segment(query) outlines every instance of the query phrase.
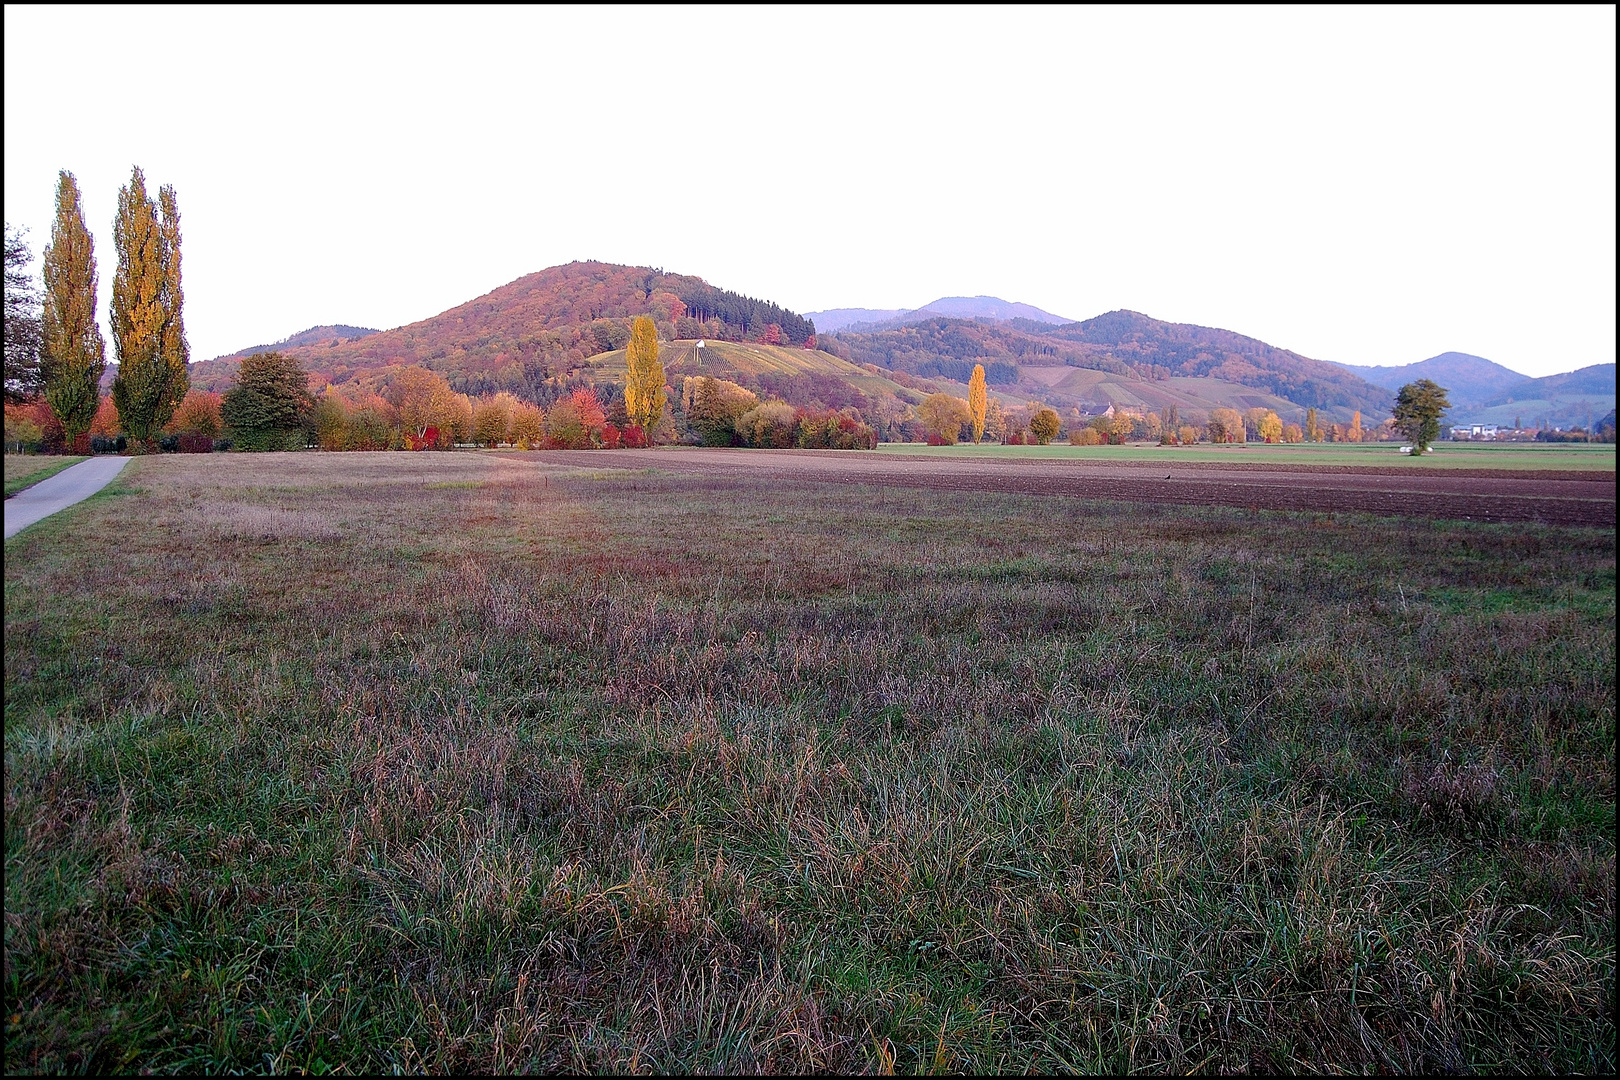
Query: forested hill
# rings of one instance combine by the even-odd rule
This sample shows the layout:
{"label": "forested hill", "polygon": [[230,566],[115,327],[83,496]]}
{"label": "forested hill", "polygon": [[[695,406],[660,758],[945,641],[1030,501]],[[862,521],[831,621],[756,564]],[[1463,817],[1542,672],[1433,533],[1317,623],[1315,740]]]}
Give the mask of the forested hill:
{"label": "forested hill", "polygon": [[1047,331],[1044,336],[1083,345],[1138,369],[1161,369],[1174,376],[1211,377],[1264,390],[1302,405],[1341,410],[1354,409],[1382,417],[1392,404],[1388,392],[1338,365],[1316,360],[1231,331],[1195,325],[1164,322],[1133,311],[1119,310]]}
{"label": "forested hill", "polygon": [[1489,401],[1531,381],[1530,377],[1484,358],[1459,352],[1446,352],[1416,363],[1397,366],[1363,366],[1339,365],[1377,385],[1394,390],[1417,379],[1427,378],[1446,388],[1453,406],[1462,407]]}
{"label": "forested hill", "polygon": [[1387,415],[1391,395],[1339,366],[1305,357],[1229,331],[1159,321],[1133,311],[1116,311],[1085,321],[1051,328],[1023,318],[996,325],[941,317],[890,329],[838,333],[835,347],[848,352],[852,359],[918,375],[963,379],[975,363],[984,363],[988,381],[1011,387],[1025,381],[1022,368],[1058,365],[1097,370],[1148,381],[1184,377],[1209,377],[1257,389],[1303,406],[1315,406],[1347,419],[1354,409],[1373,417]]}
{"label": "forested hill", "polygon": [[[812,322],[775,304],[711,286],[700,278],[655,269],[594,262],[576,262],[532,273],[436,316],[392,330],[331,344],[329,339],[280,345],[280,350],[299,359],[319,383],[341,384],[379,368],[418,363],[441,373],[460,391],[477,394],[509,390],[532,399],[548,383],[582,367],[590,357],[625,346],[634,316],[652,315],[663,338],[708,338],[795,346],[805,344],[815,332]],[[224,389],[234,378],[239,353],[193,365],[193,384],[206,389]]]}

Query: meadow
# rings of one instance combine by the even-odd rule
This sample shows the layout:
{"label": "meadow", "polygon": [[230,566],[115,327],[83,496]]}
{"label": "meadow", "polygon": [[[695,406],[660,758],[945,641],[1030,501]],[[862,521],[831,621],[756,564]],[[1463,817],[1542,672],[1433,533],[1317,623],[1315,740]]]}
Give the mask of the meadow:
{"label": "meadow", "polygon": [[558,465],[494,453],[161,455],[137,459],[101,493],[5,542],[5,1009],[7,1070],[614,1071],[1613,1071],[1615,1063],[1615,531],[869,487],[613,467],[609,453]]}
{"label": "meadow", "polygon": [[1156,464],[1206,462],[1314,466],[1371,466],[1407,469],[1452,469],[1614,471],[1616,466],[1615,444],[1567,444],[1447,442],[1436,443],[1429,452],[1416,458],[1401,454],[1397,443],[1329,444],[1260,444],[1164,446],[1152,442],[1084,447],[1055,442],[1049,445],[1006,446],[996,443],[931,446],[920,443],[880,443],[878,451],[893,454],[1006,459],[1030,458],[1125,463],[1146,462]]}

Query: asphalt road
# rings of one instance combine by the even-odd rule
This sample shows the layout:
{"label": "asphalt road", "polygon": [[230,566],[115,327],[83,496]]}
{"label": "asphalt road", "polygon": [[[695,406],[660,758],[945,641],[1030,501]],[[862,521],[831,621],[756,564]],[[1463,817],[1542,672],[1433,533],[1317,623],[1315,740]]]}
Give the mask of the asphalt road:
{"label": "asphalt road", "polygon": [[107,455],[92,457],[28,488],[4,502],[4,537],[8,539],[23,528],[78,502],[99,490],[112,480],[129,461],[128,457]]}

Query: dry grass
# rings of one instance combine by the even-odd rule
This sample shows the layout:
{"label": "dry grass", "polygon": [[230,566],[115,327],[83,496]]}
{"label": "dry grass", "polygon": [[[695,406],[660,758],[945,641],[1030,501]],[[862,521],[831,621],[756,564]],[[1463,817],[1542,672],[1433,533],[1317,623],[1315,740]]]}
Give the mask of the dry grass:
{"label": "dry grass", "polygon": [[1614,1064],[1614,535],[1606,532],[981,496],[548,467],[480,455],[308,454],[141,458],[103,493],[6,545],[6,1003],[9,1069],[971,1071],[975,1070],[1612,1071]]}

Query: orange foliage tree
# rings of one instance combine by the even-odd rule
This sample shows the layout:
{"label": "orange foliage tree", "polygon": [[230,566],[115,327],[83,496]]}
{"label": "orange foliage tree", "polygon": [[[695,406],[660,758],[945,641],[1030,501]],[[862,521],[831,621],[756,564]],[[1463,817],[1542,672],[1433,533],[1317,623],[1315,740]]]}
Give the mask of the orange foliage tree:
{"label": "orange foliage tree", "polygon": [[222,395],[213,392],[193,389],[189,391],[176,410],[169,423],[164,429],[166,433],[173,433],[217,437],[223,429],[221,411]]}

